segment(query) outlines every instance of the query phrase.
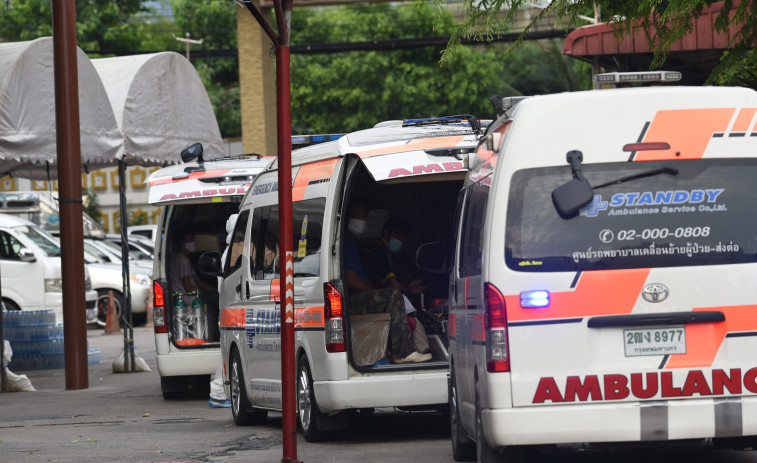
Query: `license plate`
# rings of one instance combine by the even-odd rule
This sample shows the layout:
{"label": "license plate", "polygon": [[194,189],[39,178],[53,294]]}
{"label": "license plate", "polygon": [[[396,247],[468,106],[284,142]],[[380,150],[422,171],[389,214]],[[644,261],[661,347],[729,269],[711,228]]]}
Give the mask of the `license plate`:
{"label": "license plate", "polygon": [[625,356],[669,355],[686,353],[685,327],[681,326],[679,327],[658,328],[644,329],[628,329],[623,331],[625,348]]}

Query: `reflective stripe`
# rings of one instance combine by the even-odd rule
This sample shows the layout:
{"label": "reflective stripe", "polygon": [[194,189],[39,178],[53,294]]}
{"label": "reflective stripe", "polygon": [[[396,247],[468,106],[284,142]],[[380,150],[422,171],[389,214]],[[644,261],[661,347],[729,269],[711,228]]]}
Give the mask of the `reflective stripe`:
{"label": "reflective stripe", "polygon": [[221,327],[236,328],[245,328],[245,308],[225,308],[221,310],[221,316],[220,325]]}
{"label": "reflective stripe", "polygon": [[659,441],[668,439],[668,410],[666,402],[643,402],[640,407],[640,441]]}
{"label": "reflective stripe", "polygon": [[731,437],[743,435],[742,406],[741,399],[735,398],[726,398],[724,399],[715,399],[715,437]]}
{"label": "reflective stripe", "polygon": [[330,179],[332,175],[339,158],[333,158],[325,160],[309,163],[301,166],[296,175],[292,190],[292,202],[303,201],[306,189],[311,182],[319,180]]}

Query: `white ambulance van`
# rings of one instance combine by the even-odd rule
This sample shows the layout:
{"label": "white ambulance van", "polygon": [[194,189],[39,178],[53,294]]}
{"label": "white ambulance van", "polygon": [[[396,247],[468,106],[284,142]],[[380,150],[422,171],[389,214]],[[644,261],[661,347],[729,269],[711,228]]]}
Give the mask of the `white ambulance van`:
{"label": "white ambulance van", "polygon": [[[296,150],[292,153],[293,203],[293,229],[296,380],[299,426],[308,442],[328,438],[328,431],[345,427],[352,412],[385,407],[446,411],[448,361],[446,331],[447,278],[420,272],[415,266],[414,251],[421,242],[449,240],[455,201],[465,176],[461,155],[474,151],[477,137],[466,120],[443,119],[384,122],[369,130],[346,134],[338,140]],[[221,294],[221,345],[224,364],[224,377],[236,424],[260,424],[270,411],[281,410],[281,340],[280,311],[278,167],[276,161],[255,179],[242,204],[224,270]],[[422,363],[394,364],[387,361],[389,314],[351,315],[343,270],[347,210],[356,198],[369,198],[368,228],[355,240],[360,248],[380,239],[384,223],[391,217],[404,217],[410,224],[410,233],[401,251],[395,254],[394,267],[401,281],[424,280],[426,291],[407,298],[416,309],[415,324],[425,327],[432,359]]]}
{"label": "white ambulance van", "polygon": [[[188,392],[205,391],[209,388],[210,376],[214,374],[221,362],[218,326],[218,309],[217,294],[203,294],[204,306],[200,313],[194,313],[190,308],[175,310],[176,297],[172,295],[185,290],[171,286],[171,266],[181,233],[188,230],[194,234],[196,250],[188,257],[194,263],[202,252],[222,252],[226,244],[226,224],[228,217],[237,212],[241,200],[253,179],[272,159],[264,157],[243,155],[237,157],[216,159],[205,161],[190,161],[160,169],[148,177],[149,192],[148,203],[161,207],[156,242],[153,275],[154,326],[158,371],[160,375],[162,395],[166,398],[181,398]],[[196,278],[204,278],[208,284],[217,286],[217,279],[196,273]]]}
{"label": "white ambulance van", "polygon": [[[757,200],[757,92],[742,88],[649,87],[566,93],[525,99],[490,126],[472,161],[459,201],[456,223],[457,244],[450,271],[450,412],[455,460],[521,461],[540,445],[620,443],[660,444],[671,441],[698,440],[729,447],[748,448],[757,445]],[[432,244],[419,252],[420,266],[426,254],[433,254]]]}

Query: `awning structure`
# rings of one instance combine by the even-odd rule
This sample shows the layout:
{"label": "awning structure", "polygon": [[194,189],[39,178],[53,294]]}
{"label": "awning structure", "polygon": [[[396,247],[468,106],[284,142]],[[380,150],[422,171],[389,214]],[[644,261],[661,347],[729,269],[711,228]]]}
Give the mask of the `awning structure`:
{"label": "awning structure", "polygon": [[[0,43],[0,176],[9,174],[17,177],[47,179],[49,167],[50,178],[58,178],[55,166],[57,160],[55,110],[55,94],[52,38],[48,37],[26,42]],[[123,150],[123,142],[117,122],[103,85],[91,62],[83,51],[77,48],[79,107],[82,169],[95,169],[110,165]]]}
{"label": "awning structure", "polygon": [[[565,38],[563,54],[603,67],[603,72],[622,71],[648,71],[655,54],[650,49],[646,34],[639,29],[632,37],[625,35],[617,38],[609,24],[598,24],[577,28]],[[701,15],[694,19],[692,32],[688,34],[681,40],[672,45],[669,56],[663,68],[666,70],[683,72],[682,85],[702,85],[718,63],[733,36],[733,30],[722,33],[715,31],[714,25],[723,3],[719,2],[704,8]]]}
{"label": "awning structure", "polygon": [[173,51],[160,53],[97,59],[92,60],[109,97],[119,127],[123,136],[125,160],[130,164],[163,164],[180,162],[180,151],[194,143],[201,142],[204,148],[203,157],[209,159],[225,155],[216,118],[205,88],[195,69],[187,59]]}

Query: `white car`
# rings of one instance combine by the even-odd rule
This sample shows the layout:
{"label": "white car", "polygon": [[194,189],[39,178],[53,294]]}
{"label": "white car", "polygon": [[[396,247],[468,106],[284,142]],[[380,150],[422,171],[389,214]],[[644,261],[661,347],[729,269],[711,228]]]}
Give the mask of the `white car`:
{"label": "white car", "polygon": [[[92,287],[97,293],[96,311],[88,312],[87,324],[104,328],[106,323],[109,292],[113,292],[115,312],[120,321],[122,314],[122,309],[124,305],[122,268],[121,261],[113,262],[106,262],[90,252],[94,247],[85,241],[85,261],[88,267],[92,282]],[[151,271],[142,267],[134,266],[130,264],[130,277],[129,286],[131,298],[132,316],[132,321],[135,326],[144,324],[147,319],[147,311],[150,306],[151,290]]]}

